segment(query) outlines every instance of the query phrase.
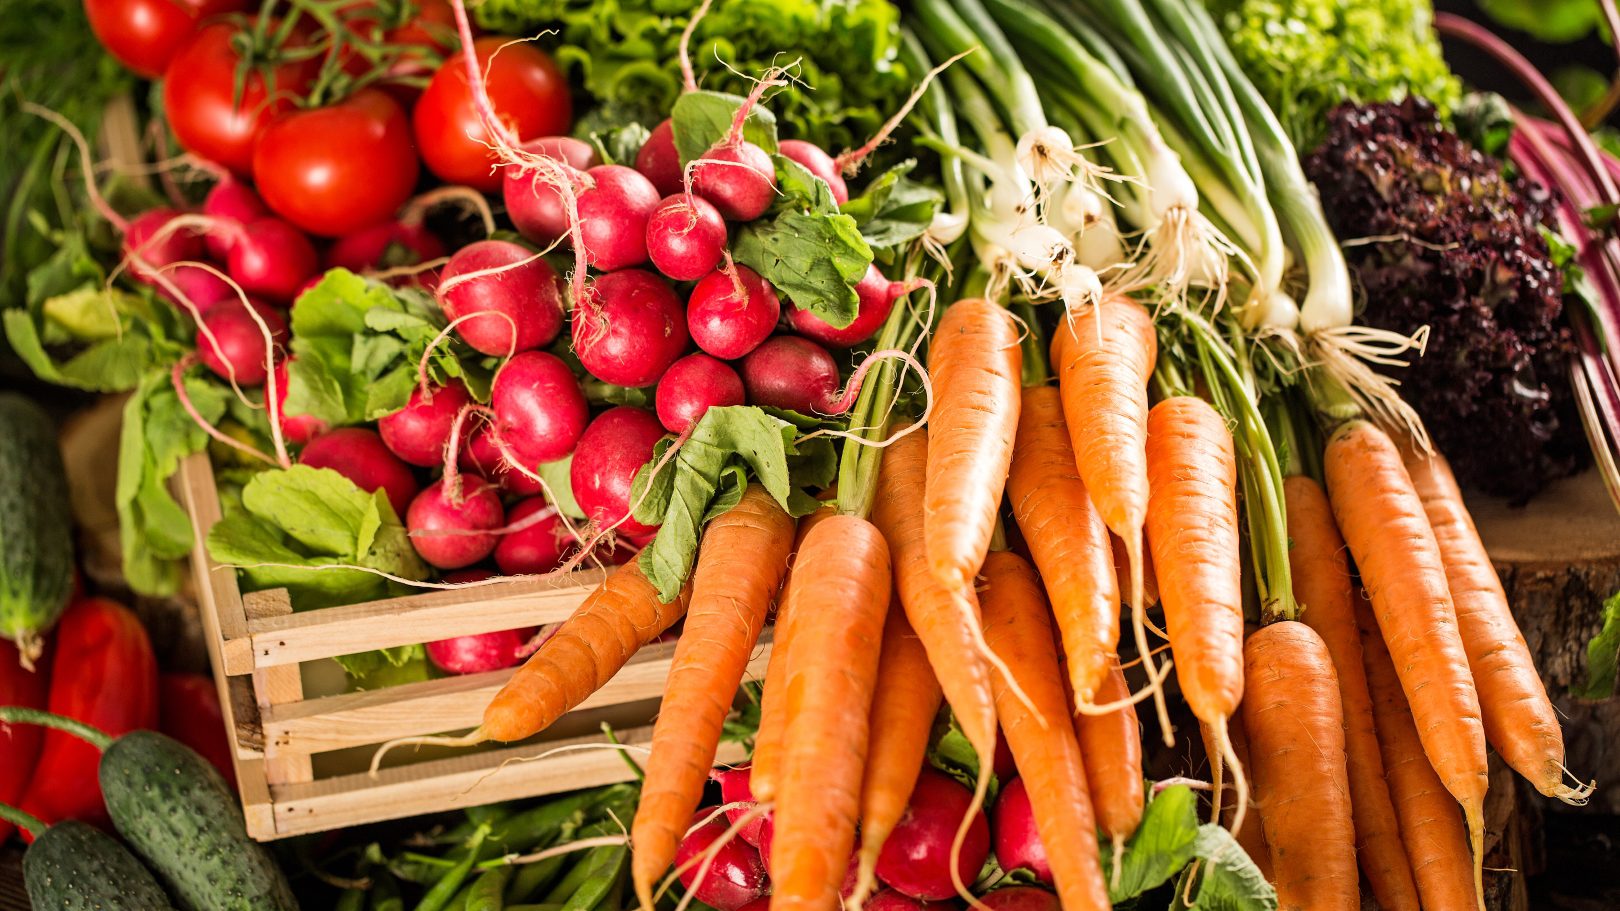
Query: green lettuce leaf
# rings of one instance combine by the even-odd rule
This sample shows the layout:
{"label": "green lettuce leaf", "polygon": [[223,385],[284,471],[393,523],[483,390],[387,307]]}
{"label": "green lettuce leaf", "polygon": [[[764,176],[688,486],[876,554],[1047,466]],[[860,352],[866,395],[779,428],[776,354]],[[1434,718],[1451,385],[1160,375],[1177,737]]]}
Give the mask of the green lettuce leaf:
{"label": "green lettuce leaf", "polygon": [[[700,157],[728,134],[739,109],[746,101],[745,97],[710,91],[698,91],[683,94],[675,100],[671,113],[672,134],[682,164]],[[743,137],[771,154],[777,150],[776,119],[763,104],[756,104],[748,113],[743,126]]]}
{"label": "green lettuce leaf", "polygon": [[915,168],[916,160],[908,160],[886,171],[869,182],[864,192],[848,201],[840,210],[854,218],[865,241],[875,250],[897,247],[921,236],[928,228],[945,199],[939,190],[911,180],[907,175]]}
{"label": "green lettuce leaf", "polygon": [[[1117,904],[1163,885],[1194,858],[1198,836],[1197,799],[1191,790],[1183,786],[1173,786],[1148,799],[1138,830],[1126,844],[1120,863],[1119,877],[1110,880],[1109,899]],[[1105,870],[1112,870],[1112,845],[1104,840],[1101,844],[1101,864]]]}
{"label": "green lettuce leaf", "polygon": [[1272,911],[1278,907],[1275,891],[1235,839],[1226,829],[1214,824],[1206,824],[1198,828],[1193,850],[1200,863],[1184,872],[1176,889],[1171,911],[1189,911],[1196,908],[1202,911]]}
{"label": "green lettuce leaf", "polygon": [[1572,696],[1585,699],[1605,699],[1615,695],[1620,659],[1620,591],[1604,601],[1602,609],[1603,628],[1588,642],[1585,682],[1572,688]]}

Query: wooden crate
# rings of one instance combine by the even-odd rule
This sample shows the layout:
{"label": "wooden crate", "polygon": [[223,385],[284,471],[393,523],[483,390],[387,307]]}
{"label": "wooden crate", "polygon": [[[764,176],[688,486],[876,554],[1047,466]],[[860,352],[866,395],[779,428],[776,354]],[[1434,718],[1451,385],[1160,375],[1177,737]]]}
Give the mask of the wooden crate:
{"label": "wooden crate", "polygon": [[[431,680],[364,692],[316,692],[307,682],[334,656],[467,634],[544,625],[564,620],[602,578],[603,570],[591,569],[552,579],[516,579],[465,591],[442,591],[293,613],[285,589],[243,594],[234,571],[211,560],[202,544],[208,529],[220,519],[220,501],[207,455],[187,458],[177,476],[178,492],[194,523],[193,569],[207,644],[226,717],[249,834],[263,840],[630,780],[631,770],[617,751],[601,749],[566,750],[534,760],[555,747],[607,742],[597,730],[602,719],[611,722],[621,742],[646,745],[675,644],[659,643],[646,647],[606,686],[542,736],[520,744],[457,751],[397,749],[375,777],[363,768],[373,746],[400,737],[468,731],[479,723],[485,704],[512,674],[511,670]],[[768,642],[751,659],[749,675],[761,678],[769,651]],[[737,761],[744,755],[738,746],[723,744],[719,762]],[[350,769],[338,761],[349,750]]]}

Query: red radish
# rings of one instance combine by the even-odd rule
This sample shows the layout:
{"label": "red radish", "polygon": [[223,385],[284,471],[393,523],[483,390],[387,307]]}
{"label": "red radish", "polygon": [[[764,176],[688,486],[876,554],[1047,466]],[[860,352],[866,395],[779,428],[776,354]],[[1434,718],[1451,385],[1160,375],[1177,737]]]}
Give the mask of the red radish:
{"label": "red radish", "polygon": [[1037,881],[1051,885],[1052,877],[1046,850],[1040,839],[1024,780],[1017,778],[1002,788],[996,802],[994,812],[994,851],[1000,866],[1006,870],[1025,869],[1032,873]]}
{"label": "red radish", "polygon": [[1055,894],[1033,886],[1017,886],[993,890],[979,897],[982,903],[992,911],[1061,911],[1061,906]]}
{"label": "red radish", "polygon": [[507,527],[525,526],[503,534],[494,551],[494,559],[502,573],[510,575],[546,573],[558,568],[571,537],[556,512],[542,497],[537,496],[517,502],[507,513]]}
{"label": "red radish", "polygon": [[[125,230],[123,245],[124,254],[130,261],[129,271],[132,277],[148,284],[157,284],[153,279],[153,273],[176,262],[202,259],[204,247],[203,239],[197,231],[188,228],[169,231],[162,231],[172,219],[180,217],[181,213],[169,208],[154,208],[144,212],[129,221]],[[153,239],[161,230],[164,236]]]}
{"label": "red radish", "polygon": [[[702,857],[715,842],[727,834],[727,825],[717,818],[700,826],[681,841],[676,856],[676,867],[683,870],[679,878],[698,900],[721,911],[736,911],[769,893],[769,881],[759,850],[734,836],[716,851],[705,871]],[[707,813],[701,810],[693,818],[694,825],[702,820]]]}
{"label": "red radish", "polygon": [[769,894],[767,896],[757,899],[741,907],[738,911],[769,911],[771,900]]}
{"label": "red radish", "polygon": [[669,432],[679,434],[696,424],[710,407],[740,405],[745,403],[746,397],[742,379],[728,364],[706,354],[694,353],[681,358],[671,365],[659,382],[656,390],[655,403],[659,420]]}
{"label": "red radish", "polygon": [[424,467],[442,465],[454,420],[463,407],[471,402],[471,397],[458,379],[447,385],[429,388],[425,392],[419,385],[411,394],[405,407],[378,420],[378,430],[383,441],[394,454],[407,463]]}
{"label": "red radish", "polygon": [[187,302],[198,311],[204,311],[224,300],[235,298],[236,292],[226,280],[214,272],[199,266],[184,264],[166,267],[162,272],[177,294],[171,292],[168,287],[159,286],[160,295],[176,303]]}
{"label": "red radish", "polygon": [[295,358],[290,355],[276,364],[275,371],[279,413],[283,435],[288,442],[296,446],[302,446],[319,434],[324,433],[327,429],[326,423],[313,415],[286,413],[286,401],[289,390],[289,365]]}
{"label": "red radish", "polygon": [[654,446],[665,433],[656,418],[648,411],[630,406],[617,406],[604,412],[593,421],[580,438],[571,464],[570,479],[573,496],[583,511],[601,527],[616,526],[616,531],[629,536],[645,535],[656,530],[657,526],[641,524],[630,517],[632,483],[636,472],[652,458]]}
{"label": "red radish", "polygon": [[[251,303],[252,311],[238,299],[233,297],[215,304],[203,312],[195,340],[199,358],[206,367],[222,378],[235,380],[239,386],[257,386],[265,382],[274,359],[274,353],[266,344],[263,330],[252,314],[256,312],[269,329],[274,346],[279,347],[287,332],[286,321],[276,309],[255,301]],[[203,332],[204,325],[209,334]]]}
{"label": "red radish", "polygon": [[[577,170],[584,171],[601,164],[596,147],[589,142],[565,135],[540,137],[523,143],[520,147],[522,151],[535,155],[545,156],[564,163]],[[523,180],[522,176],[517,174],[518,169],[512,166],[508,166],[505,173],[508,180]]]}
{"label": "red radish", "polygon": [[691,189],[714,205],[726,219],[738,221],[751,221],[760,217],[767,211],[775,198],[776,182],[774,163],[769,154],[756,144],[742,138],[741,126],[742,120],[740,116],[732,131],[691,165]]}
{"label": "red radish", "polygon": [[[946,899],[956,895],[950,868],[951,847],[958,828],[972,801],[972,792],[950,777],[926,767],[919,777],[909,802],[907,813],[885,843],[876,868],[877,875],[885,884],[912,897],[927,900]],[[980,810],[969,826],[958,859],[957,871],[962,882],[972,882],[989,854],[990,836],[988,824]]]}
{"label": "red radish", "polygon": [[607,383],[630,387],[653,385],[686,348],[688,337],[679,299],[665,279],[643,269],[626,269],[595,278],[575,308],[572,329],[574,352],[589,373]]}
{"label": "red radish", "polygon": [[650,180],[661,195],[666,197],[684,191],[681,161],[674,142],[672,120],[666,119],[653,129],[636,156],[634,167]]}
{"label": "red radish", "polygon": [[[441,273],[439,299],[445,315],[453,321],[475,314],[482,314],[458,323],[455,330],[473,349],[488,355],[505,356],[550,344],[561,331],[564,315],[558,276],[551,266],[524,247],[508,241],[477,241],[457,251]],[[457,281],[457,277],[485,272],[476,276]]]}
{"label": "red radish", "polygon": [[241,227],[270,213],[267,207],[252,187],[232,176],[226,175],[208,193],[201,206],[201,213],[210,218],[217,227],[206,232],[205,239],[209,253],[216,260],[225,261]]}
{"label": "red radish", "polygon": [[337,239],[327,250],[325,260],[326,268],[343,268],[356,273],[415,264],[445,256],[444,244],[422,225],[399,221],[386,221]]}
{"label": "red radish", "polygon": [[586,428],[589,417],[588,407],[581,387],[565,362],[547,352],[525,351],[511,358],[498,372],[492,385],[491,406],[495,414],[495,431],[513,458],[531,470],[540,464],[561,459],[574,449]]}
{"label": "red radish", "polygon": [[1019,774],[1010,748],[1005,737],[998,728],[998,737],[993,760],[993,772],[1003,784]]}
{"label": "red radish", "polygon": [[[732,768],[717,768],[711,771],[711,778],[718,782],[722,802],[727,804],[743,802],[752,805],[754,799],[750,786],[750,767],[746,765]],[[757,816],[740,826],[737,836],[757,847],[761,844],[762,831],[769,816],[768,812]],[[733,825],[739,824],[752,810],[752,806],[729,808],[725,815]]]}
{"label": "red radish", "polygon": [[283,303],[292,301],[303,288],[307,281],[319,271],[319,258],[309,238],[291,224],[274,217],[262,217],[242,226],[227,258],[227,272],[247,293],[261,295],[274,302]]}
{"label": "red radish", "polygon": [[814,175],[827,183],[834,199],[840,206],[848,202],[849,196],[847,186],[834,159],[817,145],[803,140],[790,139],[779,142],[778,150],[780,155],[799,164]]}
{"label": "red radish", "polygon": [[893,889],[881,889],[870,896],[862,907],[868,911],[928,911],[948,907],[950,903],[921,901]]}
{"label": "red radish", "polygon": [[727,237],[727,228],[718,210],[703,198],[692,194],[678,193],[664,198],[648,220],[646,230],[646,248],[653,265],[664,275],[676,281],[696,281],[719,265],[725,252]]}
{"label": "red radish", "polygon": [[755,271],[745,266],[737,265],[734,276],[726,270],[716,270],[703,277],[693,289],[688,302],[686,320],[693,340],[705,352],[726,360],[740,358],[752,351],[769,337],[780,317],[780,302],[774,288]]}
{"label": "red radish", "polygon": [[826,349],[808,340],[792,336],[777,336],[766,341],[746,357],[742,364],[742,374],[750,404],[780,408],[807,414],[827,414],[837,407],[839,377],[836,363]]}
{"label": "red radish", "polygon": [[[634,169],[620,165],[599,165],[586,171],[575,187],[577,215],[587,262],[596,269],[608,272],[642,264],[647,260],[647,221],[659,204],[659,194],[650,181]],[[514,175],[509,168],[504,187],[509,216],[521,234],[537,244],[546,245],[561,240],[568,244],[570,221],[560,193],[536,173]]]}
{"label": "red radish", "polygon": [[506,523],[498,489],[477,474],[458,474],[453,485],[442,479],[424,489],[412,499],[406,512],[405,522],[413,546],[424,561],[439,569],[457,569],[477,563],[489,556],[498,544],[499,538],[494,532]]}
{"label": "red radish", "polygon": [[450,674],[460,675],[489,672],[512,667],[524,660],[526,648],[539,628],[528,628],[459,636],[425,643],[426,655],[436,667]]}
{"label": "red radish", "polygon": [[522,472],[510,467],[503,458],[489,430],[486,426],[474,432],[464,447],[459,461],[462,468],[472,470],[499,484],[506,493],[524,497],[541,495],[544,489],[538,482]]}
{"label": "red radish", "polygon": [[891,282],[874,265],[870,265],[866,274],[854,288],[858,298],[858,311],[853,321],[845,328],[835,328],[810,310],[794,308],[789,315],[789,322],[796,332],[829,347],[850,347],[866,341],[875,335],[889,316],[895,303],[907,287],[903,283]]}
{"label": "red radish", "polygon": [[324,433],[311,440],[300,453],[299,464],[334,470],[365,491],[383,490],[397,517],[404,517],[408,506],[419,490],[416,478],[409,468],[388,449],[376,432],[364,428],[346,427]]}

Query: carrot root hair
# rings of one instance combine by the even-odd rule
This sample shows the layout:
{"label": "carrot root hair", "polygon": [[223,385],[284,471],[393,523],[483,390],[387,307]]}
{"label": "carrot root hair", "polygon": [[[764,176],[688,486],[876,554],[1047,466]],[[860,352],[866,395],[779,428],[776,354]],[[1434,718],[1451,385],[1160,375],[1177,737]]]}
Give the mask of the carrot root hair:
{"label": "carrot root hair", "polygon": [[[1228,729],[1227,719],[1221,718],[1214,729],[1219,749],[1224,760],[1231,764],[1233,784],[1236,794],[1236,805],[1229,830],[1235,835],[1241,829],[1248,809],[1249,799],[1249,790],[1245,772],[1236,754]],[[1215,800],[1218,811],[1220,802],[1220,789],[1217,787]]]}
{"label": "carrot root hair", "polygon": [[1125,839],[1121,836],[1116,834],[1111,837],[1111,849],[1110,891],[1117,889],[1121,880],[1123,855],[1125,848]]}
{"label": "carrot root hair", "polygon": [[[993,763],[989,762],[993,757],[981,756],[973,797],[953,837],[949,860],[952,885],[958,896],[965,900],[971,908],[988,911],[988,907],[978,897],[974,896],[961,878],[959,860],[965,840],[973,822],[980,813],[987,799],[989,783],[993,773]],[[1016,686],[1009,673],[1007,678],[1011,689]],[[1021,699],[1027,702],[1027,698],[1020,695]]]}
{"label": "carrot root hair", "polygon": [[378,774],[383,758],[396,747],[411,745],[421,746],[428,745],[450,747],[469,747],[489,741],[481,726],[459,737],[443,736],[418,736],[399,738],[381,744],[372,756],[368,773],[374,779]]}
{"label": "carrot root hair", "polygon": [[1562,783],[1542,792],[1545,796],[1553,797],[1571,806],[1585,806],[1597,788],[1596,778],[1586,783],[1560,762],[1559,768],[1563,774],[1575,782],[1574,786],[1566,785]]}
{"label": "carrot root hair", "polygon": [[1165,747],[1174,746],[1174,739],[1166,701],[1163,691],[1163,681],[1169,670],[1168,660],[1162,672],[1156,670],[1146,633],[1147,626],[1146,609],[1144,601],[1143,535],[1139,529],[1137,534],[1126,540],[1127,558],[1130,564],[1132,594],[1131,605],[1133,632],[1140,657],[1149,680],[1143,691],[1152,693],[1155,711]]}
{"label": "carrot root hair", "polygon": [[1485,825],[1483,815],[1483,798],[1475,798],[1463,804],[1464,814],[1473,856],[1473,874],[1474,888],[1478,911],[1487,911],[1484,899],[1483,874]]}

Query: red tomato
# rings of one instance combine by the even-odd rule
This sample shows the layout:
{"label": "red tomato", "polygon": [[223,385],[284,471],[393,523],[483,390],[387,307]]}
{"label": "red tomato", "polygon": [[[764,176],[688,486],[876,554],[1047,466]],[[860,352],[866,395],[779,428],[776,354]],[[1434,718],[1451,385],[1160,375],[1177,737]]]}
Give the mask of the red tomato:
{"label": "red tomato", "polygon": [[193,34],[202,19],[247,8],[247,0],[85,0],[85,10],[92,30],[109,53],[121,63],[141,76],[150,79],[161,78],[172,57]]}
{"label": "red tomato", "polygon": [[164,672],[159,679],[159,730],[196,751],[217,769],[233,790],[236,782],[234,764],[221,704],[213,677],[201,674],[174,672]]}
{"label": "red tomato", "polygon": [[265,125],[294,107],[295,98],[306,91],[321,65],[318,58],[278,63],[266,74],[255,69],[244,82],[239,102],[235,96],[235,73],[240,57],[232,42],[242,30],[228,21],[205,25],[173,58],[165,74],[164,105],[170,124],[184,149],[245,175],[251,171],[254,142]]}
{"label": "red tomato", "polygon": [[[438,70],[415,107],[414,125],[418,148],[429,169],[446,182],[471,186],[484,192],[498,192],[503,176],[492,168],[499,160],[488,147],[489,138],[474,104],[462,53],[448,59]],[[487,90],[494,110],[520,140],[568,133],[572,120],[571,98],[565,77],[550,56],[529,43],[504,46],[508,39],[492,37],[475,41],[476,59],[487,74]]]}
{"label": "red tomato", "polygon": [[[442,55],[447,54],[459,44],[453,10],[448,0],[418,0],[413,18],[405,24],[389,30],[386,34],[387,44],[419,47],[432,50]],[[390,70],[391,75],[425,71],[420,51],[404,50]]]}
{"label": "red tomato", "polygon": [[327,236],[344,235],[388,220],[411,195],[420,172],[407,116],[397,102],[380,90],[364,89],[345,100],[322,108],[289,112],[262,129],[253,154],[253,178],[262,197],[273,211],[307,232]]}

